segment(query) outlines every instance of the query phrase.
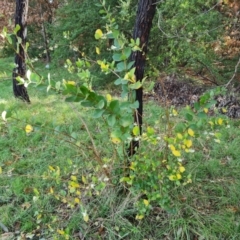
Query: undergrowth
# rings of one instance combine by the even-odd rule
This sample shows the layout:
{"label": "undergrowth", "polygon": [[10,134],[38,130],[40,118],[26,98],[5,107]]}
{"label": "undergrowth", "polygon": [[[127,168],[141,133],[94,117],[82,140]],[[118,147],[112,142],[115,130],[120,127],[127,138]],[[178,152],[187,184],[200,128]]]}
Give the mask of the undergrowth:
{"label": "undergrowth", "polygon": [[[5,121],[1,120],[0,157],[1,177],[0,184],[0,221],[8,230],[2,227],[0,229],[2,239],[120,239],[238,239],[240,235],[240,229],[239,222],[240,218],[239,193],[240,181],[239,164],[239,120],[227,120],[222,116],[208,116],[208,121],[214,121],[220,118],[227,123],[217,132],[221,134],[220,141],[214,142],[209,126],[201,125],[201,133],[197,140],[193,139],[194,143],[191,154],[184,155],[182,160],[188,174],[191,174],[191,184],[173,187],[167,189],[171,199],[169,207],[165,209],[154,204],[148,209],[149,213],[142,220],[136,219],[136,205],[140,198],[128,189],[124,182],[114,186],[118,179],[119,173],[125,170],[121,163],[114,162],[112,155],[112,148],[109,144],[106,126],[89,118],[89,111],[76,104],[63,102],[61,95],[49,95],[44,92],[37,92],[35,88],[30,89],[32,104],[27,105],[14,99],[11,92],[11,81],[1,81],[1,112],[10,108],[13,116]],[[144,130],[150,126],[154,126],[154,133],[161,137],[165,120],[165,109],[159,106],[157,102],[146,102]],[[103,168],[113,173],[111,179],[107,178],[96,162],[92,139],[103,159]],[[137,158],[143,158],[146,151],[155,156],[157,151],[164,151],[160,143],[140,152]],[[177,114],[171,124],[175,125],[182,121],[181,117]],[[1,68],[1,76],[10,77],[10,72]],[[183,112],[183,116],[190,112],[186,109],[178,110]],[[30,132],[26,129],[27,125],[33,126]],[[87,134],[86,124],[92,135]],[[0,60],[4,63],[5,59]]]}

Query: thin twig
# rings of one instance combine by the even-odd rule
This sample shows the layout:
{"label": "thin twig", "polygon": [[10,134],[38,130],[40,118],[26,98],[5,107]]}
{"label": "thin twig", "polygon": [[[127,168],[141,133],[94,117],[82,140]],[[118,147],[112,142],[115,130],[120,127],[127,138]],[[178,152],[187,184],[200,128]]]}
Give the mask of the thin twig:
{"label": "thin twig", "polygon": [[232,77],[229,81],[225,86],[227,89],[228,87],[231,83],[235,77],[237,73],[238,67],[240,63],[240,56],[239,59],[236,65],[235,64],[235,68],[234,73]]}
{"label": "thin twig", "polygon": [[[96,159],[100,165],[101,166],[105,165],[104,164],[98,151],[96,147],[95,143],[91,134],[89,130],[87,125],[82,117],[79,113],[78,111],[72,103],[69,103],[69,104],[71,107],[77,114],[87,132],[92,144],[94,155],[95,153]],[[102,167],[103,170],[106,176],[109,177],[110,175],[106,168]]]}

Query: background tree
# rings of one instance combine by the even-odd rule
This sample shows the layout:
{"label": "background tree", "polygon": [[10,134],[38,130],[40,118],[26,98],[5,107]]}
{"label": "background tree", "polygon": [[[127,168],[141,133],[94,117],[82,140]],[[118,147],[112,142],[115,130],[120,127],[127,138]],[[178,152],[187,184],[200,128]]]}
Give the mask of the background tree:
{"label": "background tree", "polygon": [[13,90],[15,97],[19,98],[29,103],[30,103],[30,100],[28,95],[27,90],[24,84],[19,84],[19,82],[16,77],[19,77],[24,78],[26,73],[25,53],[25,49],[24,48],[26,43],[27,29],[27,22],[28,4],[28,0],[16,0],[15,24],[16,28],[18,26],[20,27],[18,31],[17,32],[17,51],[15,57],[15,63],[16,67],[13,70]]}

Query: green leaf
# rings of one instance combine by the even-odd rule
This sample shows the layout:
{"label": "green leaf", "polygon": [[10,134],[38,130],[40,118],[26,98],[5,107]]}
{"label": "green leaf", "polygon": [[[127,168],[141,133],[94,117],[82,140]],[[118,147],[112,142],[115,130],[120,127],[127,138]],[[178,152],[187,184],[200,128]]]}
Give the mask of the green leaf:
{"label": "green leaf", "polygon": [[126,65],[127,64],[123,61],[120,62],[116,65],[118,73],[119,72],[123,72],[121,71],[127,70]]}
{"label": "green leaf", "polygon": [[137,83],[129,84],[129,88],[132,89],[138,89],[142,87],[142,83],[139,81],[135,82]]}
{"label": "green leaf", "polygon": [[197,112],[200,108],[200,103],[199,102],[195,102],[194,105],[195,110],[197,110]]}
{"label": "green leaf", "polygon": [[132,61],[128,63],[127,68],[128,70],[131,69],[135,62],[136,61]]}
{"label": "green leaf", "polygon": [[12,45],[12,42],[13,44],[12,38],[10,34],[7,34],[6,37],[9,44]]}
{"label": "green leaf", "polygon": [[92,116],[94,118],[100,118],[103,114],[105,110],[101,109],[95,109]]}
{"label": "green leaf", "polygon": [[126,127],[130,126],[133,122],[133,120],[132,116],[124,116],[126,117],[121,117],[119,122],[121,126]]}
{"label": "green leaf", "polygon": [[120,61],[125,60],[123,59],[122,58],[122,54],[118,53],[114,53],[113,56],[113,60],[117,62]]}
{"label": "green leaf", "polygon": [[130,47],[125,47],[127,48],[124,48],[123,52],[124,56],[124,59],[128,59],[131,54],[131,52],[132,52]]}
{"label": "green leaf", "polygon": [[134,101],[136,102],[132,103],[130,107],[134,109],[137,109],[139,106],[139,102],[138,101]]}
{"label": "green leaf", "polygon": [[84,107],[93,107],[94,105],[91,101],[85,100],[81,102],[81,105]]}
{"label": "green leaf", "polygon": [[107,122],[110,127],[113,127],[115,125],[116,121],[116,116],[114,115],[109,115],[107,118]]}
{"label": "green leaf", "polygon": [[187,113],[186,112],[185,117],[187,121],[192,121],[193,119],[193,115],[189,113]]}
{"label": "green leaf", "polygon": [[128,81],[124,79],[120,78],[118,79],[114,82],[115,85],[126,84],[128,83]]}
{"label": "green leaf", "polygon": [[177,133],[181,133],[184,132],[186,127],[185,127],[184,123],[179,123],[175,126],[175,130]]}
{"label": "green leaf", "polygon": [[105,104],[105,102],[102,98],[102,100],[100,100],[96,106],[96,108],[100,109],[104,108]]}
{"label": "green leaf", "polygon": [[197,115],[198,118],[203,119],[207,118],[207,114],[204,112],[199,112]]}
{"label": "green leaf", "polygon": [[120,109],[119,101],[118,100],[114,100],[110,102],[109,107],[108,107],[111,112],[115,113],[119,113]]}
{"label": "green leaf", "polygon": [[86,86],[82,85],[80,88],[80,90],[83,94],[83,95],[87,96],[90,91],[89,90]]}
{"label": "green leaf", "polygon": [[14,29],[14,31],[13,29],[14,34],[18,34],[17,33],[21,28],[19,24],[17,24]]}
{"label": "green leaf", "polygon": [[129,91],[128,86],[127,84],[123,85],[122,86],[122,90],[121,97],[124,98],[128,95]]}

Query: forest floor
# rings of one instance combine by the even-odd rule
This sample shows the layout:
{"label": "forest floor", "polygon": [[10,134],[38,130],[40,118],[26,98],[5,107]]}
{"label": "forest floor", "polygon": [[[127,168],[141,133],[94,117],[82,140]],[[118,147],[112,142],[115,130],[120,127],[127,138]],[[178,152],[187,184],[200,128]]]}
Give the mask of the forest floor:
{"label": "forest floor", "polygon": [[[240,138],[240,121],[221,116],[227,124],[220,129],[221,138],[219,142],[215,142],[210,138],[206,138],[205,133],[210,130],[203,128],[202,133],[194,146],[194,152],[186,157],[186,171],[192,175],[192,183],[185,186],[173,187],[170,192],[172,210],[168,211],[158,208],[153,209],[148,216],[139,221],[135,220],[134,197],[128,194],[124,195],[119,194],[118,188],[109,186],[103,191],[98,190],[92,194],[90,180],[95,169],[93,149],[91,139],[84,126],[85,122],[92,134],[96,147],[103,155],[110,156],[112,150],[109,145],[104,144],[108,139],[107,129],[97,121],[92,121],[89,117],[89,110],[64,102],[63,96],[53,93],[47,93],[45,89],[40,91],[32,86],[28,89],[32,104],[24,104],[13,97],[11,82],[11,59],[0,59],[0,112],[11,111],[12,116],[6,120],[0,118],[0,240],[19,239],[94,239],[175,240],[180,239],[199,240],[240,239],[240,150],[239,146]],[[157,101],[149,100],[145,102],[144,127],[154,126],[161,135],[165,110]],[[67,74],[60,69],[45,70],[43,65],[39,65],[39,71],[46,75],[49,70],[54,78],[61,80]],[[80,177],[83,188],[69,192],[68,189],[70,180],[74,184],[76,174]],[[82,194],[88,191],[88,198],[83,198],[84,209],[79,205],[77,196]],[[209,116],[209,122],[213,116]]]}

